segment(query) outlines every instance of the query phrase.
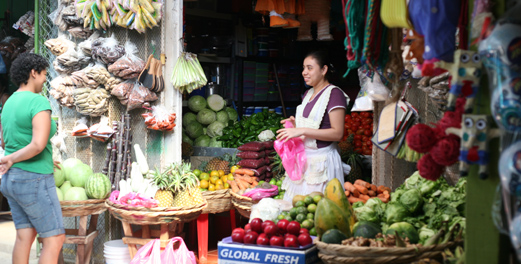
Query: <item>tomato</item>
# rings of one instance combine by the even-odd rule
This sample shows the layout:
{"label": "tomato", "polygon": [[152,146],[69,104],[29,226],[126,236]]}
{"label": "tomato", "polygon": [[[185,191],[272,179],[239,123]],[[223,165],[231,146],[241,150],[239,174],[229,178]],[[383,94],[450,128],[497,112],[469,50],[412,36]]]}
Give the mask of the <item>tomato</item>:
{"label": "tomato", "polygon": [[364,131],[366,130],[363,129],[358,129],[356,132],[357,135],[364,135]]}
{"label": "tomato", "polygon": [[364,117],[368,117],[368,113],[367,112],[363,112],[359,114],[361,115],[360,116]]}
{"label": "tomato", "polygon": [[354,138],[353,138],[355,141],[360,140],[362,139],[362,135],[354,135]]}
{"label": "tomato", "polygon": [[363,119],[362,122],[362,124],[365,124],[363,125],[368,124],[372,124],[373,122],[373,120],[371,119]]}
{"label": "tomato", "polygon": [[372,144],[373,144],[371,140],[366,140],[368,141],[365,141],[367,146],[372,146]]}
{"label": "tomato", "polygon": [[364,129],[372,131],[373,126],[371,125],[373,124],[367,124],[362,126]]}
{"label": "tomato", "polygon": [[356,121],[354,123],[353,121],[353,126],[360,127],[362,125],[361,122],[357,121],[359,122]]}
{"label": "tomato", "polygon": [[365,130],[364,133],[364,135],[369,136],[373,135],[371,134],[373,133],[369,130]]}
{"label": "tomato", "polygon": [[349,129],[347,130],[349,135],[354,133],[352,129]]}
{"label": "tomato", "polygon": [[359,113],[357,112],[352,112],[351,115],[351,117],[355,117],[359,116]]}
{"label": "tomato", "polygon": [[362,137],[362,141],[365,142],[370,139],[368,136],[363,135]]}
{"label": "tomato", "polygon": [[360,141],[355,141],[355,147],[358,148],[362,147],[363,143]]}
{"label": "tomato", "polygon": [[351,120],[351,116],[350,115],[346,115],[345,117],[345,121]]}
{"label": "tomato", "polygon": [[372,151],[370,150],[365,150],[364,152],[363,150],[363,155],[372,155]]}
{"label": "tomato", "polygon": [[287,225],[286,230],[287,232],[294,235],[298,235],[300,232],[300,227],[301,229],[300,223],[299,223],[296,221],[292,221]]}
{"label": "tomato", "polygon": [[358,117],[354,117],[353,120],[355,122],[361,122],[361,119]]}
{"label": "tomato", "polygon": [[362,149],[360,148],[355,148],[354,151],[360,154],[362,154]]}

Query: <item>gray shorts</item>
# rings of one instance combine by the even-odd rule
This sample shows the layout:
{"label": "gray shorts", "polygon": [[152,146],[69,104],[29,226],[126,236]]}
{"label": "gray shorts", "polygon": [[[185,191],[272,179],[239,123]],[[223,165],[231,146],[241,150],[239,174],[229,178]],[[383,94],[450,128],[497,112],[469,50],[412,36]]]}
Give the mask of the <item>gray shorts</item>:
{"label": "gray shorts", "polygon": [[49,237],[65,233],[61,209],[56,190],[53,174],[42,174],[30,172],[17,168],[11,168],[8,172],[2,176],[0,191],[8,200],[14,222],[16,229],[31,228],[35,228],[37,232],[42,238]]}

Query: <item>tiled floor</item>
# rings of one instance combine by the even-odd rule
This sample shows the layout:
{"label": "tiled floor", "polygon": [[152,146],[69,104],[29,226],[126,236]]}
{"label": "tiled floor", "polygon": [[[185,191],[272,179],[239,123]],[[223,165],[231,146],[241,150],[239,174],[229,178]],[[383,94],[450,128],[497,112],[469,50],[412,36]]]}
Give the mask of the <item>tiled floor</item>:
{"label": "tiled floor", "polygon": [[[217,264],[218,262],[218,250],[216,249],[214,250],[210,250],[208,251],[208,255],[207,262],[205,264]],[[198,260],[198,264],[199,263],[203,264],[203,263]],[[197,252],[193,252],[196,253],[197,255]]]}

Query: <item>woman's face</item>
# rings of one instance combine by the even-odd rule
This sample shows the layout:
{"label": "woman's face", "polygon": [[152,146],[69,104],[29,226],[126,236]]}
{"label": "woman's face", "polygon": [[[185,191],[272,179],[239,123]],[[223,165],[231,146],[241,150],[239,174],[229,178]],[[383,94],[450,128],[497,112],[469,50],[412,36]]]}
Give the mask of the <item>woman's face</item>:
{"label": "woman's face", "polygon": [[310,86],[314,87],[319,83],[325,80],[324,79],[324,78],[327,71],[327,67],[325,66],[321,69],[317,62],[313,57],[309,56],[307,57],[306,57],[304,61],[302,75],[304,78],[305,83]]}
{"label": "woman's face", "polygon": [[34,84],[35,82],[36,88],[36,89],[38,93],[42,91],[43,85],[45,82],[46,80],[46,76],[47,72],[44,68],[39,74],[37,71],[34,71],[35,79]]}

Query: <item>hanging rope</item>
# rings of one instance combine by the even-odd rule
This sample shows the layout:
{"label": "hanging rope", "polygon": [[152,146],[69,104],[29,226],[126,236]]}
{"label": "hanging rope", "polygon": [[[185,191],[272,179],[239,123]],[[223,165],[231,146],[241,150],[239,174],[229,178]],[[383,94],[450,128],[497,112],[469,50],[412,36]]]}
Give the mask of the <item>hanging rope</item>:
{"label": "hanging rope", "polygon": [[345,78],[349,74],[350,70],[355,69],[361,66],[361,58],[362,44],[364,37],[364,11],[365,7],[364,5],[364,1],[358,0],[348,0],[344,10],[346,14],[347,20],[347,25],[349,33],[349,38],[346,37],[346,42],[344,43],[348,52],[348,67],[347,71],[344,75]]}

